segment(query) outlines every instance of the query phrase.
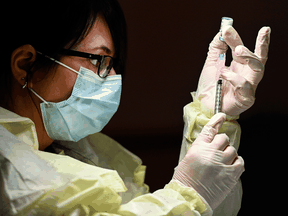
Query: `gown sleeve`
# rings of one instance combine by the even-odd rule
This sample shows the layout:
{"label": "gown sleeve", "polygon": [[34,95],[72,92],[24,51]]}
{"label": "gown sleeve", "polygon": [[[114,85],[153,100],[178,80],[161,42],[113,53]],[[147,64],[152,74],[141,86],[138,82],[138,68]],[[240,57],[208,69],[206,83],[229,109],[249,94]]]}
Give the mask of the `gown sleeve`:
{"label": "gown sleeve", "polygon": [[211,215],[211,209],[197,194],[193,189],[181,185],[175,181],[171,181],[162,189],[136,197],[126,204],[122,204],[122,199],[119,193],[127,191],[127,189],[122,179],[115,170],[102,168],[85,163],[65,155],[59,155],[36,150],[24,144],[18,139],[4,128],[0,126],[0,135],[2,136],[0,148],[0,170],[1,192],[1,213],[8,215],[60,215],[86,216],[116,215]]}

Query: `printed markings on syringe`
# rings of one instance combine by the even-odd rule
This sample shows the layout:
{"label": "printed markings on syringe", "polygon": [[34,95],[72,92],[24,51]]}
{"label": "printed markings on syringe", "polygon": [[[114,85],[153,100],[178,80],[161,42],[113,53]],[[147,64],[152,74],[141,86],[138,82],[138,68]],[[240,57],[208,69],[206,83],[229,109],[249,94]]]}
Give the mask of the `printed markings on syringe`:
{"label": "printed markings on syringe", "polygon": [[221,113],[221,104],[222,88],[222,79],[219,79],[217,83],[216,90],[215,106],[215,114],[219,113],[220,111]]}

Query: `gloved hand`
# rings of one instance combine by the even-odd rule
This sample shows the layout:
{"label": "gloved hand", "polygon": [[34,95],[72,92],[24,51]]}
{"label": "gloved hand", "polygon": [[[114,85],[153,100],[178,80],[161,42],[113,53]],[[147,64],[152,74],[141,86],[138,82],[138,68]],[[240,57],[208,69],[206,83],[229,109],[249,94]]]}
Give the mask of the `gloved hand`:
{"label": "gloved hand", "polygon": [[[219,76],[223,78],[222,93],[222,111],[228,115],[232,116],[236,116],[248,109],[254,104],[255,98],[255,91],[264,74],[264,67],[267,60],[268,52],[268,48],[270,41],[270,34],[271,30],[270,27],[264,27],[260,29],[256,42],[255,52],[253,53],[243,46],[243,43],[240,37],[236,31],[232,26],[226,26],[222,32],[222,36],[226,43],[219,40],[221,33],[218,33],[210,44],[208,55],[201,74],[197,89],[196,96],[209,110],[214,110],[215,102],[216,83],[219,78]],[[219,66],[219,54],[227,53],[226,52],[228,48],[227,43],[232,50],[233,60],[229,68],[224,66],[219,72],[217,69],[217,63]]]}
{"label": "gloved hand", "polygon": [[210,121],[204,127],[202,131],[194,142],[184,158],[175,169],[173,179],[180,181],[184,186],[191,187],[208,203],[212,209],[215,209],[225,198],[230,192],[236,184],[238,179],[244,171],[244,161],[242,157],[238,156],[235,148],[229,145],[229,138],[224,134],[217,134],[219,130],[226,118],[225,113],[218,113],[212,117]]}

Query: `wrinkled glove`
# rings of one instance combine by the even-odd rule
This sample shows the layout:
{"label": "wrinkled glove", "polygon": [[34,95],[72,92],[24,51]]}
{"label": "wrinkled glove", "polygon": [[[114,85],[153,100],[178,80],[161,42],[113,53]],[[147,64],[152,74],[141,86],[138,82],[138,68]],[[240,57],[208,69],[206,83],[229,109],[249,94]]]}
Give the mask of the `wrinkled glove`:
{"label": "wrinkled glove", "polygon": [[[201,74],[197,89],[196,96],[209,110],[214,110],[215,103],[216,83],[220,76],[223,78],[222,95],[222,111],[228,115],[233,116],[237,116],[252,106],[255,100],[255,91],[264,74],[264,67],[267,60],[269,43],[270,43],[270,34],[271,30],[270,27],[264,27],[260,29],[256,42],[255,52],[253,53],[243,46],[243,43],[239,35],[232,26],[227,26],[222,31],[222,36],[225,42],[219,40],[221,33],[218,33],[210,44],[208,55]],[[233,60],[230,67],[223,67],[219,70],[217,65],[219,65],[219,54],[225,54],[228,48],[227,43],[232,51]]]}
{"label": "wrinkled glove", "polygon": [[236,184],[239,178],[244,171],[244,160],[239,156],[238,156],[235,148],[229,145],[229,139],[227,135],[223,134],[217,134],[219,129],[227,117],[224,113],[218,113],[212,117],[210,121],[204,127],[202,131],[194,142],[184,158],[175,169],[173,180],[177,180],[187,187],[191,187],[209,204],[212,209],[215,209],[225,198],[230,192]]}

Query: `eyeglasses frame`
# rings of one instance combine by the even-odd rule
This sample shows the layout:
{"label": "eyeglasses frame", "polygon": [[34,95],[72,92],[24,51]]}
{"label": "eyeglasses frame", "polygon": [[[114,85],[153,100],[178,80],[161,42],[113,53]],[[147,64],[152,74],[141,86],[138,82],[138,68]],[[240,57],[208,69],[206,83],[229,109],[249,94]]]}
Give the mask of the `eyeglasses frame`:
{"label": "eyeglasses frame", "polygon": [[103,61],[107,58],[110,58],[112,61],[112,65],[108,65],[111,67],[107,67],[108,72],[104,77],[100,75],[100,65],[97,71],[98,76],[102,78],[106,78],[109,74],[111,70],[113,67],[115,59],[113,57],[106,55],[100,55],[83,52],[74,50],[66,49],[60,49],[62,50],[58,51],[58,54],[63,55],[79,57],[86,58],[90,59],[95,60],[95,59],[99,61],[101,66]]}

